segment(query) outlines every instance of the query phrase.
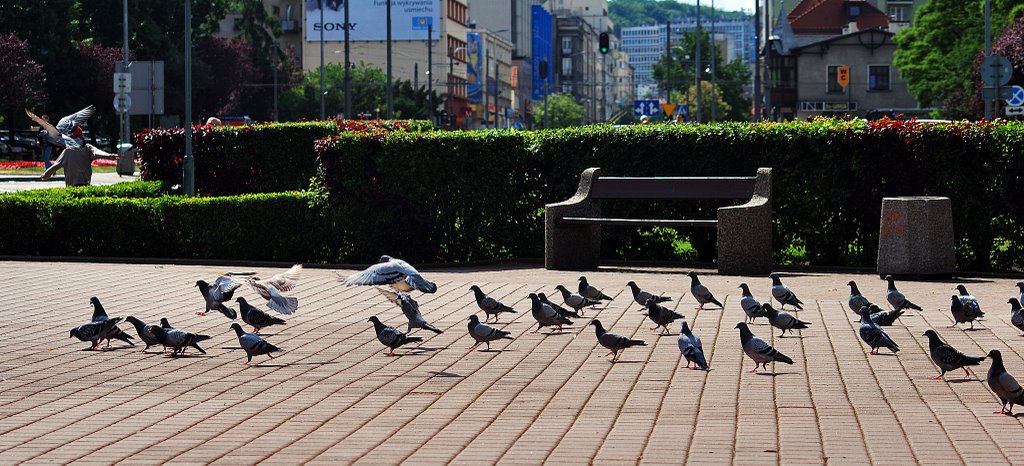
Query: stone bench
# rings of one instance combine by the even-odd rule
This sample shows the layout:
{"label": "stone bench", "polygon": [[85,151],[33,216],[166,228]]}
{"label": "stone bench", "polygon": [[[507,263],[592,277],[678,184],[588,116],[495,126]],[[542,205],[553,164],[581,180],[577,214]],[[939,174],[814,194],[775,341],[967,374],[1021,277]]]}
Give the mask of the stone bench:
{"label": "stone bench", "polygon": [[[545,267],[549,269],[579,270],[596,268],[600,258],[601,225],[634,226],[659,226],[677,228],[718,228],[718,270],[724,274],[769,274],[772,268],[771,175],[771,168],[759,168],[756,175],[751,177],[602,177],[600,168],[590,168],[583,171],[577,193],[566,201],[545,205]],[[667,199],[690,200],[747,200],[744,204],[717,208],[717,219],[646,219],[601,217],[601,199],[663,200]]]}

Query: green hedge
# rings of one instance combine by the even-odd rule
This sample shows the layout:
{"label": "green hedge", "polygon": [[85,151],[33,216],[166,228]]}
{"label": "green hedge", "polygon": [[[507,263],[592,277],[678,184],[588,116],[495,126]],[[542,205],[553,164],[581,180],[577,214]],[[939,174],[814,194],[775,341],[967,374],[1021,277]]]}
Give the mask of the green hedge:
{"label": "green hedge", "polygon": [[[338,218],[359,219],[345,224],[346,248],[341,255],[353,261],[370,260],[384,250],[417,261],[453,261],[491,257],[539,257],[543,255],[542,205],[568,198],[575,190],[581,170],[600,165],[608,176],[751,176],[759,165],[773,167],[775,255],[780,263],[869,266],[876,263],[881,197],[909,195],[940,195],[952,198],[959,267],[977,270],[1023,267],[1024,229],[1021,225],[1024,123],[930,125],[896,121],[873,122],[825,120],[814,122],[615,127],[597,126],[531,133],[502,131],[339,136],[318,142],[321,170],[317,177],[318,199]],[[642,259],[675,259],[688,257],[679,252],[679,242],[689,240],[702,258],[713,257],[714,232],[605,228],[603,258]],[[621,215],[713,218],[715,202],[605,202],[606,210]]]}
{"label": "green hedge", "polygon": [[164,185],[160,182],[134,180],[136,181],[124,182],[108,185],[68,187],[20,191],[9,195],[24,197],[70,197],[74,198],[89,197],[136,198],[148,198],[166,195],[167,191]]}
{"label": "green hedge", "polygon": [[337,244],[323,219],[310,208],[310,196],[302,191],[209,198],[173,196],[131,198],[101,197],[50,196],[11,194],[0,196],[0,210],[6,218],[7,228],[0,230],[0,255],[40,255],[267,260],[317,262],[326,259],[325,249]]}
{"label": "green hedge", "polygon": [[[369,133],[379,131],[425,131],[433,128],[429,121],[411,120],[332,120],[327,121],[292,123],[275,123],[246,126],[194,126],[192,146],[195,165],[195,185],[197,194],[217,196],[261,192],[275,192],[307,189],[311,177],[316,173],[316,158],[313,148],[316,140],[343,132]],[[161,181],[168,186],[181,185],[183,176],[184,128],[143,130],[135,136],[142,179]]]}

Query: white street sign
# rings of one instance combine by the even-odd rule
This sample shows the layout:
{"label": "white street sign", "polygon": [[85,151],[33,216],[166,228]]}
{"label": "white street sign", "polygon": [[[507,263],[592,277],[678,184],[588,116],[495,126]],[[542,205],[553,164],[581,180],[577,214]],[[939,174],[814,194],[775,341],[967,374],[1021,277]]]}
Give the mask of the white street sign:
{"label": "white street sign", "polygon": [[118,94],[127,93],[131,91],[131,73],[125,73],[115,72],[113,76],[113,93]]}
{"label": "white street sign", "polygon": [[1005,107],[1005,113],[1009,116],[1024,115],[1024,106],[1011,106],[1009,107]]}

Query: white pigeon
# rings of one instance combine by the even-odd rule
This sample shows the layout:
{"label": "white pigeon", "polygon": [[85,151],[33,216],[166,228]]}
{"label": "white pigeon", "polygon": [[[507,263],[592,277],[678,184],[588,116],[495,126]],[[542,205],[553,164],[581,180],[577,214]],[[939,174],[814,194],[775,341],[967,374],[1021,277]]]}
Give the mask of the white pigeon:
{"label": "white pigeon", "polygon": [[379,262],[362,271],[343,278],[339,275],[339,280],[348,286],[357,285],[389,285],[399,291],[404,292],[409,292],[413,290],[418,290],[425,293],[436,293],[437,285],[424,278],[413,266],[402,260],[384,254],[380,257]]}
{"label": "white pigeon", "polygon": [[301,264],[296,264],[286,271],[278,274],[266,280],[262,280],[257,277],[248,278],[247,282],[253,290],[257,292],[262,298],[267,300],[266,305],[271,309],[282,314],[289,315],[294,313],[297,309],[299,303],[297,298],[283,295],[280,291],[288,291],[294,289],[300,276],[302,268]]}

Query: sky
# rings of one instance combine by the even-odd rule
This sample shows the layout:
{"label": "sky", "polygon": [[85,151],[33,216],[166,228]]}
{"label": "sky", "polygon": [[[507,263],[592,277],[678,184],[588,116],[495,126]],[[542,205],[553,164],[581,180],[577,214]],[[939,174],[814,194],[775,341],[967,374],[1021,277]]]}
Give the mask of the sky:
{"label": "sky", "polygon": [[[752,14],[754,7],[755,0],[715,0],[714,3],[715,8],[727,11],[740,11],[745,9]],[[701,0],[701,7],[711,7],[711,0]],[[696,0],[677,0],[679,3],[696,4]]]}

